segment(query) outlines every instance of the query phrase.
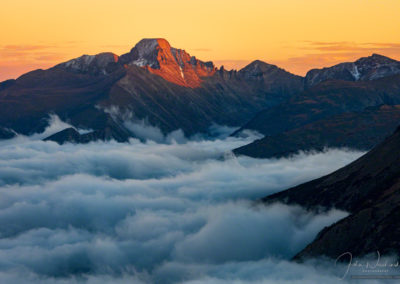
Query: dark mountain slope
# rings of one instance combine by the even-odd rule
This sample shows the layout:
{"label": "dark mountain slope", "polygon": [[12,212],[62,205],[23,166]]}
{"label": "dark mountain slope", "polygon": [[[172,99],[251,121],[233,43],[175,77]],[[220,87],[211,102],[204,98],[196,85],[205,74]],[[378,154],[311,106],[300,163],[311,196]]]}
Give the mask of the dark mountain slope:
{"label": "dark mountain slope", "polygon": [[400,105],[389,106],[385,105],[376,107],[370,107],[361,112],[348,112],[306,124],[288,131],[274,135],[265,137],[250,144],[241,147],[234,150],[235,155],[244,155],[261,158],[283,157],[292,155],[298,153],[299,150],[306,151],[314,150],[321,151],[325,148],[336,148],[349,147],[360,150],[369,150],[382,141],[396,129],[400,122]]}
{"label": "dark mountain slope", "polygon": [[[96,102],[105,97],[108,93],[114,83],[124,76],[125,72],[122,68],[118,68],[112,74],[95,76],[90,74],[75,73],[56,67],[47,70],[37,70],[26,74],[17,79],[11,86],[0,92],[0,125],[14,130],[20,133],[27,134],[42,130],[47,123],[45,119],[49,113],[55,113],[64,118],[71,118],[78,113],[93,109]],[[94,125],[91,121],[93,117],[87,116],[85,124],[85,126]]]}
{"label": "dark mountain slope", "polygon": [[377,106],[385,104],[392,105],[400,103],[400,75],[390,76],[378,80],[365,82],[327,81],[320,84],[308,90],[273,108],[261,111],[241,129],[251,129],[256,130],[266,135],[271,135],[292,129],[305,124],[337,114],[354,111],[359,112],[370,106]]}
{"label": "dark mountain slope", "polygon": [[0,139],[9,139],[14,137],[15,135],[15,133],[6,128],[0,128]]}
{"label": "dark mountain slope", "polygon": [[147,118],[151,124],[159,126],[163,131],[168,132],[181,128],[189,135],[199,132],[206,132],[209,126],[213,123],[228,125],[240,125],[251,118],[258,110],[278,104],[287,98],[295,92],[293,88],[290,94],[286,90],[291,88],[291,79],[297,84],[297,89],[301,84],[301,78],[289,76],[289,87],[284,84],[270,84],[263,80],[247,79],[238,72],[232,72],[221,70],[217,72],[212,76],[204,78],[201,86],[197,88],[189,88],[172,83],[148,72],[142,68],[132,65],[127,67],[127,75],[115,84],[111,90],[107,99],[100,102],[101,107],[118,106],[122,112],[131,111],[137,118]]}
{"label": "dark mountain slope", "polygon": [[298,86],[304,81],[302,77],[292,74],[274,65],[269,64],[259,60],[256,60],[251,63],[240,70],[236,76],[240,78],[241,81],[250,82],[257,85],[260,89],[262,88],[266,93],[273,94],[279,94],[284,96],[287,98],[298,93],[303,89]]}
{"label": "dark mountain slope", "polygon": [[16,80],[10,79],[12,80],[8,80],[1,82],[0,83],[0,91],[1,91],[13,85],[15,81]]}
{"label": "dark mountain slope", "polygon": [[317,236],[316,240],[303,250],[296,258],[303,258],[313,256],[324,255],[335,258],[345,252],[352,252],[354,256],[359,256],[374,252],[378,250],[383,254],[400,252],[400,153],[400,127],[395,133],[368,153],[349,165],[331,174],[284,191],[264,198],[263,202],[269,203],[274,202],[282,202],[290,204],[298,204],[312,210],[320,210],[334,207],[345,210],[351,213],[348,217],[325,229]]}
{"label": "dark mountain slope", "polygon": [[[311,145],[316,149],[320,149],[326,146],[342,146],[364,150],[366,145],[370,149],[377,144],[364,143],[365,133],[369,136],[377,134],[375,141],[380,141],[393,130],[393,123],[397,123],[397,115],[389,116],[386,111],[387,125],[382,127],[382,132],[379,128],[386,112],[379,111],[375,113],[370,109],[383,105],[400,105],[400,74],[375,80],[362,82],[332,81],[325,81],[274,107],[261,111],[251,120],[234,134],[235,135],[246,129],[253,129],[265,134],[266,138],[261,141],[257,141],[236,151],[239,154],[246,154],[256,157],[268,157],[276,155],[285,155],[302,150],[309,150]],[[363,126],[370,114],[370,131]],[[346,129],[353,131],[354,135],[347,136]],[[343,121],[346,117],[355,121]],[[280,139],[285,142],[277,144]],[[395,108],[392,113],[398,113]],[[352,124],[355,128],[351,129]],[[318,129],[322,131],[318,133]]]}

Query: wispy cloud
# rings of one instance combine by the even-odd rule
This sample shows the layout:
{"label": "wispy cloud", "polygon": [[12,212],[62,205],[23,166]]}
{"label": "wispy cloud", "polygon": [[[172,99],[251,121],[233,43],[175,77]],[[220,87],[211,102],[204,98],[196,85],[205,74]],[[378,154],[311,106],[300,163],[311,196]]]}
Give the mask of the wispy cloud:
{"label": "wispy cloud", "polygon": [[0,46],[0,81],[11,78],[14,78],[24,73],[34,69],[43,68],[48,68],[67,58],[65,51],[66,46],[72,47],[75,43],[69,42],[64,45],[39,45],[41,44],[33,45],[6,45]]}
{"label": "wispy cloud", "polygon": [[31,62],[43,61],[56,60],[62,58],[63,53],[60,52],[59,47],[51,45],[5,45],[0,47],[0,53],[1,63],[11,61],[20,61],[25,60]]}
{"label": "wispy cloud", "polygon": [[376,43],[372,42],[364,43],[359,43],[343,41],[324,42],[318,41],[304,41],[302,46],[298,49],[305,51],[303,55],[296,56],[286,59],[273,61],[272,63],[279,65],[295,73],[304,75],[309,69],[331,66],[342,62],[358,60],[358,58],[368,56],[374,53],[381,54],[396,59],[400,59],[400,43]]}
{"label": "wispy cloud", "polygon": [[395,51],[400,52],[400,43],[372,43],[374,42],[366,43],[360,43],[341,41],[343,42],[331,42],[309,41],[304,41],[307,45],[302,49],[307,49],[325,51],[332,51],[345,52],[352,51],[350,52],[371,51],[376,50],[384,52],[389,50],[390,51]]}

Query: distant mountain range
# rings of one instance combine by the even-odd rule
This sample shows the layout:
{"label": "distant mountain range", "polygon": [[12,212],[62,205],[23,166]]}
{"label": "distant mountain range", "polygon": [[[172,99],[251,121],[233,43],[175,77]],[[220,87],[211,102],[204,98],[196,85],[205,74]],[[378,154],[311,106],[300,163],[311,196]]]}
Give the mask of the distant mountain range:
{"label": "distant mountain range", "polygon": [[375,54],[369,57],[362,58],[353,63],[342,63],[329,68],[311,70],[305,77],[305,87],[303,91],[278,105],[261,111],[251,120],[242,127],[236,134],[245,129],[256,130],[264,134],[265,138],[234,150],[235,153],[264,158],[287,156],[301,150],[305,151],[315,149],[320,150],[326,147],[348,147],[363,150],[369,150],[392,132],[399,123],[400,108],[396,105],[400,104],[400,62]]}
{"label": "distant mountain range", "polygon": [[[327,68],[310,70],[305,77],[294,75],[276,66],[257,60],[238,71],[215,67],[213,63],[200,60],[181,49],[173,48],[165,39],[143,39],[128,53],[118,56],[112,53],[103,53],[96,55],[84,55],[46,70],[36,70],[23,75],[17,79],[0,82],[0,138],[7,139],[18,133],[29,134],[43,130],[46,126],[49,113],[55,114],[75,127],[48,138],[60,143],[69,142],[84,143],[98,139],[105,140],[113,139],[123,142],[136,135],[125,123],[127,117],[134,121],[145,121],[150,125],[158,127],[165,134],[180,129],[188,136],[198,133],[207,133],[211,125],[216,124],[241,127],[233,136],[247,129],[255,130],[265,135],[263,139],[234,150],[235,153],[257,157],[273,157],[286,156],[302,150],[321,149],[325,147],[348,147],[365,150],[371,149],[397,127],[400,110],[400,62],[377,54],[349,63],[343,63]],[[76,128],[92,129],[91,133],[80,134]]]}
{"label": "distant mountain range", "polygon": [[172,48],[165,39],[143,39],[128,53],[120,56],[110,53],[104,53],[93,56],[85,55],[46,70],[36,70],[23,75],[16,80],[10,80],[0,84],[0,136],[6,139],[14,132],[28,134],[43,130],[47,123],[48,114],[53,113],[78,128],[94,129],[91,139],[110,139],[115,138],[119,141],[125,141],[131,136],[135,136],[123,124],[124,117],[128,112],[137,120],[145,119],[148,123],[159,128],[165,133],[180,129],[188,136],[200,132],[206,133],[212,124],[235,126],[242,125],[259,111],[281,103],[303,89],[303,78],[289,73],[273,65],[256,61],[239,71],[229,71],[215,68],[212,62],[204,62],[190,56],[183,50]]}
{"label": "distant mountain range", "polygon": [[354,62],[349,62],[343,63],[327,68],[310,70],[306,75],[305,80],[305,87],[309,88],[322,82],[332,80],[355,81],[370,81],[385,77],[391,76],[396,74],[400,74],[400,62],[378,54],[374,54],[369,57],[361,58]]}

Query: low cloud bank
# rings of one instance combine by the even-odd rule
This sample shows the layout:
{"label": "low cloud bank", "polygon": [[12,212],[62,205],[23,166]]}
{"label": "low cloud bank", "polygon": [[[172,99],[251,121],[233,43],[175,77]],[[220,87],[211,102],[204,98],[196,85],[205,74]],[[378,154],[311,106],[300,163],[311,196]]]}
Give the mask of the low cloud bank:
{"label": "low cloud bank", "polygon": [[287,261],[311,241],[321,229],[346,216],[345,212],[333,210],[321,215],[314,215],[298,207],[274,204],[267,207],[255,205],[252,201],[269,194],[330,172],[359,157],[362,153],[343,150],[329,150],[323,153],[301,154],[291,158],[264,160],[230,155],[230,150],[250,142],[254,137],[246,137],[188,141],[163,144],[152,141],[144,142],[134,139],[129,143],[99,142],[82,145],[67,144],[62,146],[52,142],[16,138],[0,145],[0,273],[0,283],[277,283],[337,283],[335,272],[327,266],[318,269],[313,265],[291,263]]}

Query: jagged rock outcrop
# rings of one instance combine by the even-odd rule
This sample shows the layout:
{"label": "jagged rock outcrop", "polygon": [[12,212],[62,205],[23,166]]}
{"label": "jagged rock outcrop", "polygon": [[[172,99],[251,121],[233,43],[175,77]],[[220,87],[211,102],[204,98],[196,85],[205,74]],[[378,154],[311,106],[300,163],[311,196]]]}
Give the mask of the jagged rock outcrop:
{"label": "jagged rock outcrop", "polygon": [[203,77],[212,76],[217,70],[212,62],[203,62],[190,55],[185,51],[180,49],[172,48],[166,39],[143,39],[132,49],[130,53],[121,56],[122,63],[127,64],[131,64],[145,68],[152,73],[160,76],[166,80],[175,84],[187,87],[195,88],[200,86]]}

